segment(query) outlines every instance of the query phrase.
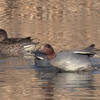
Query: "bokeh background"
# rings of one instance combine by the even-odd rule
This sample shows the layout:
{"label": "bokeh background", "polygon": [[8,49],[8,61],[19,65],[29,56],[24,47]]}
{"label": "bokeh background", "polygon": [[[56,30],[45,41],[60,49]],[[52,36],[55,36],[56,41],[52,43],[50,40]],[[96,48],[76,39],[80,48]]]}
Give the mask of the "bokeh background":
{"label": "bokeh background", "polygon": [[0,28],[2,28],[6,30],[8,34],[9,37],[21,37],[32,36],[30,37],[39,39],[40,43],[38,46],[39,46],[44,43],[49,43],[53,46],[56,51],[59,51],[63,49],[74,49],[83,48],[93,43],[97,45],[95,46],[98,48],[100,48],[99,42],[100,32],[100,0],[0,0]]}

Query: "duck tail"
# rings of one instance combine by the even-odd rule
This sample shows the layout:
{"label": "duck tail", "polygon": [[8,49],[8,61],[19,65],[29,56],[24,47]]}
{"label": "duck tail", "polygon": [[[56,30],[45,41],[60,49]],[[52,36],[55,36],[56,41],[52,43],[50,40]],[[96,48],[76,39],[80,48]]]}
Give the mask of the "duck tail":
{"label": "duck tail", "polygon": [[95,46],[95,44],[91,44],[91,45],[83,49],[77,50],[73,52],[78,54],[85,55],[89,55],[87,56],[92,57],[99,52],[100,52],[100,49],[94,48]]}

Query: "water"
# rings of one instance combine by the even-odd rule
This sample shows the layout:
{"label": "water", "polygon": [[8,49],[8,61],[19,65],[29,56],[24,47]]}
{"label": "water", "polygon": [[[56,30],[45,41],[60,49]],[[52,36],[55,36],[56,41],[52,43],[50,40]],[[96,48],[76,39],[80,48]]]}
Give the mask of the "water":
{"label": "water", "polygon": [[[0,28],[2,28],[6,30],[8,34],[8,37],[23,37],[30,36],[40,41],[40,44],[47,43],[48,43],[52,44],[54,48],[57,52],[63,49],[77,49],[81,47],[83,48],[88,46],[92,43],[96,43],[96,47],[100,48],[100,39],[97,38],[100,37],[100,1],[98,0],[0,0]],[[91,73],[57,73],[53,72],[49,69],[50,70],[43,70],[34,66],[33,67],[34,63],[33,59],[22,58],[16,57],[10,57],[6,58],[0,58],[0,100],[99,100],[100,96],[100,71],[95,71]],[[100,64],[100,58],[92,59],[93,64]]]}
{"label": "water", "polygon": [[[87,72],[77,73],[65,73],[67,72],[60,73],[56,73],[47,68],[48,69],[43,70],[42,68],[37,68],[39,67],[34,66],[34,62],[33,59],[25,58],[13,57],[9,57],[7,58],[2,58],[0,61],[0,96],[1,100],[59,100],[99,100],[100,96],[100,78],[99,80],[100,75],[100,71]],[[100,61],[99,57],[98,59],[92,59],[92,61],[94,64],[100,62]]]}

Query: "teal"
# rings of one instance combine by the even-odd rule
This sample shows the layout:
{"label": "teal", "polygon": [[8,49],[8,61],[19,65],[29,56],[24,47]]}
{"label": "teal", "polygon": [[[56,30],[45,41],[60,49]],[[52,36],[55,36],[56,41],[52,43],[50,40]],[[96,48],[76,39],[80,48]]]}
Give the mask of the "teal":
{"label": "teal", "polygon": [[0,55],[10,56],[14,56],[27,55],[31,55],[31,52],[33,52],[35,48],[39,43],[40,42],[33,42],[33,38],[32,40],[31,37],[21,38],[8,38],[7,33],[4,29],[0,29]]}
{"label": "teal", "polygon": [[35,52],[35,57],[36,57],[35,61],[35,65],[38,66],[52,66],[56,67],[65,71],[85,71],[90,70],[88,71],[95,70],[96,68],[92,63],[90,59],[90,57],[93,57],[98,49],[94,48],[95,45],[93,44],[83,49],[77,50],[64,50],[57,53],[56,54],[53,48],[50,44],[44,44],[42,45],[41,45],[39,49]]}

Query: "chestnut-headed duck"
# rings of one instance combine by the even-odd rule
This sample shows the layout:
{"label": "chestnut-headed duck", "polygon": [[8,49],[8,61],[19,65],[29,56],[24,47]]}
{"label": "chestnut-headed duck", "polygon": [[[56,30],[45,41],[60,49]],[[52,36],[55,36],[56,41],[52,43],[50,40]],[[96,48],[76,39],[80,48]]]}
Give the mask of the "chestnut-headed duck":
{"label": "chestnut-headed duck", "polygon": [[90,59],[90,57],[91,57],[95,54],[98,49],[94,48],[95,45],[93,44],[83,49],[77,50],[71,50],[67,51],[69,50],[65,51],[67,50],[63,51],[60,51],[60,52],[56,54],[53,48],[50,44],[45,44],[41,45],[39,49],[35,52],[35,56],[36,55],[39,53],[41,53],[41,55],[36,57],[35,61],[36,60],[35,64],[36,63],[38,65],[49,66],[51,65],[61,69],[65,71],[74,71],[87,70],[85,71],[90,70],[94,70],[96,69],[94,65],[92,63]]}

